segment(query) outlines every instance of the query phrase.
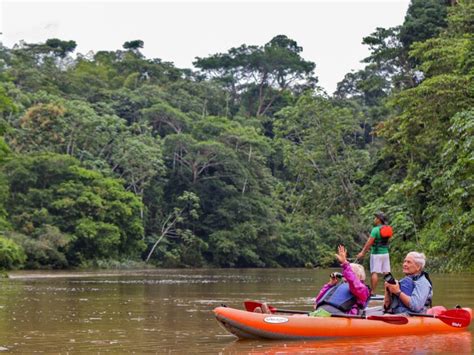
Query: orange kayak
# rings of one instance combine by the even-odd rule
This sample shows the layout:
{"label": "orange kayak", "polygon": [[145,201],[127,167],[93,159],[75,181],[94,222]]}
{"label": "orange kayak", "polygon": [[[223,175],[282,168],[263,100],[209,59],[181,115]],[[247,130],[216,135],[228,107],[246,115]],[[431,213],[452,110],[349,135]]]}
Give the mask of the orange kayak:
{"label": "orange kayak", "polygon": [[[213,310],[217,320],[226,330],[240,338],[253,339],[261,338],[268,339],[316,339],[336,337],[369,336],[382,336],[430,334],[436,332],[452,332],[465,330],[472,318],[472,308],[463,308],[469,319],[464,321],[462,327],[457,321],[452,322],[436,318],[416,316],[406,316],[407,321],[403,324],[383,320],[391,315],[382,316],[378,319],[319,317],[311,317],[299,314],[284,315],[280,314],[264,314],[235,309],[228,307],[218,307]],[[398,314],[397,319],[402,317]]]}

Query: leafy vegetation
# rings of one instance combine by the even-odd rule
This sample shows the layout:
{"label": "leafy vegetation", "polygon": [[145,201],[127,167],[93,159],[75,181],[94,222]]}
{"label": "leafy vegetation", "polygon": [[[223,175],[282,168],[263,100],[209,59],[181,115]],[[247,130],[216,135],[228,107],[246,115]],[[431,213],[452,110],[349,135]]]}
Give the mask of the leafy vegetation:
{"label": "leafy vegetation", "polygon": [[55,268],[152,264],[165,267],[260,267],[327,266],[333,263],[333,249],[342,242],[353,255],[362,248],[375,210],[385,210],[396,232],[392,245],[393,263],[398,262],[407,251],[415,249],[426,252],[431,267],[449,271],[473,269],[474,143],[473,29],[474,5],[469,1],[412,0],[403,24],[393,28],[378,28],[362,40],[371,49],[364,69],[346,74],[331,97],[317,88],[316,65],[301,58],[302,47],[294,40],[280,34],[263,45],[246,44],[195,61],[196,71],[178,68],[157,58],[148,60],[140,51],[146,44],[138,39],[125,42],[122,50],[73,55],[77,43],[54,38],[38,44],[20,43],[13,48],[0,48],[0,267]]}

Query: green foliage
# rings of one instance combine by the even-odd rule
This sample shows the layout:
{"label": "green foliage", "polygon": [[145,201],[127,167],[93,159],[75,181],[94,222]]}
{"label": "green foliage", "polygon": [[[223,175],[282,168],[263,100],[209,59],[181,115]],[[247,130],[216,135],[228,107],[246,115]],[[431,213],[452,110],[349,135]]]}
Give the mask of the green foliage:
{"label": "green foliage", "polygon": [[[164,220],[161,229],[161,235],[157,236],[149,237],[148,241],[151,247],[146,258],[147,263],[157,249],[158,255],[156,263],[159,265],[175,267],[180,266],[201,266],[205,263],[202,254],[207,248],[207,244],[201,239],[195,235],[191,229],[194,221],[199,218],[200,201],[198,196],[192,192],[184,191],[182,195],[177,198],[177,205],[173,210]],[[166,238],[173,238],[179,243],[170,243]],[[159,244],[163,239],[163,244]],[[167,259],[172,256],[172,259]]]}
{"label": "green foliage", "polygon": [[[388,140],[383,153],[385,159],[392,161],[392,168],[387,171],[391,176],[387,192],[376,201],[386,206],[399,233],[394,240],[397,259],[403,257],[402,253],[413,247],[426,251],[433,267],[445,270],[472,269],[472,227],[473,217],[472,213],[473,193],[472,184],[473,168],[472,109],[474,102],[474,90],[472,74],[472,64],[467,59],[472,53],[472,33],[464,33],[460,18],[473,12],[473,3],[461,2],[451,10],[447,29],[437,37],[413,45],[412,55],[420,62],[419,68],[425,72],[426,79],[418,86],[400,93],[391,100],[396,109],[396,115],[379,127],[379,133]],[[369,211],[374,205],[369,204],[365,206]]]}
{"label": "green foliage", "polygon": [[163,164],[160,140],[148,135],[145,132],[139,135],[123,135],[121,140],[116,142],[115,146],[112,152],[110,161],[113,166],[114,171],[120,172],[120,176],[127,181],[127,186],[138,195],[143,195],[143,191],[152,178],[156,175],[162,173],[164,169]]}
{"label": "green foliage", "polygon": [[303,215],[297,215],[290,221],[282,225],[279,232],[281,240],[277,240],[277,260],[278,264],[286,267],[295,266],[302,267],[309,263],[315,266],[322,267],[328,267],[334,263],[334,253],[330,245],[324,241],[325,237],[320,234],[321,229],[314,220]]}
{"label": "green foliage", "polygon": [[124,49],[137,50],[140,48],[143,48],[144,44],[145,43],[141,40],[134,40],[132,41],[128,41],[123,44],[123,47]]}
{"label": "green foliage", "polygon": [[[471,110],[458,113],[451,120],[451,126],[449,130],[451,134],[450,140],[446,142],[441,154],[441,160],[438,166],[438,173],[434,179],[430,202],[424,214],[429,221],[422,235],[422,241],[431,254],[437,256],[435,260],[441,268],[449,270],[464,270],[468,268],[473,269],[474,265],[465,262],[474,256],[474,249],[470,240],[474,235],[474,151],[473,147],[474,139],[474,112]],[[442,256],[446,250],[451,250],[449,260],[445,260]]]}
{"label": "green foliage", "polygon": [[5,117],[9,114],[16,113],[18,110],[17,106],[14,103],[11,97],[9,97],[4,87],[0,85],[0,118]]}
{"label": "green foliage", "polygon": [[26,257],[25,253],[21,247],[13,241],[2,236],[0,239],[0,268],[6,269],[10,269],[14,268],[21,267],[25,261]]}
{"label": "green foliage", "polygon": [[101,222],[97,222],[89,218],[81,218],[77,223],[74,234],[77,239],[75,250],[79,249],[81,254],[81,258],[88,259],[109,257],[112,258],[116,258],[119,254],[119,248],[121,236],[118,226],[109,223]]}
{"label": "green foliage", "polygon": [[30,269],[47,268],[61,269],[69,266],[66,254],[69,244],[71,241],[71,236],[64,234],[56,227],[45,224],[38,228],[29,236],[17,233],[8,233],[9,238],[13,240],[22,247],[26,255],[26,261],[23,266]]}
{"label": "green foliage", "polygon": [[258,232],[255,227],[250,224],[246,223],[228,231],[224,230],[213,233],[210,237],[210,243],[213,256],[213,260],[215,264],[228,267],[266,266],[258,254],[262,254],[260,250],[261,248],[265,247],[259,240]]}
{"label": "green foliage", "polygon": [[251,267],[334,266],[336,244],[344,243],[352,256],[361,249],[376,209],[386,211],[395,230],[391,251],[394,264],[413,248],[428,253],[429,267],[452,271],[473,268],[473,129],[473,5],[471,1],[412,0],[403,24],[390,28],[377,28],[362,40],[370,50],[364,69],[346,74],[332,98],[316,89],[315,64],[302,59],[303,49],[289,37],[280,34],[263,45],[244,45],[195,61],[200,72],[179,68],[158,58],[148,59],[142,54],[143,40],[126,41],[121,50],[72,55],[77,43],[54,38],[38,44],[21,42],[12,49],[0,45],[0,231],[7,237],[8,251],[4,267],[52,268],[85,267],[129,267],[145,260],[154,265],[168,267]]}
{"label": "green foliage", "polygon": [[403,26],[401,27],[400,40],[407,49],[415,42],[421,42],[436,36],[447,24],[446,18],[447,14],[447,5],[448,1],[440,0],[412,0],[408,9]]}
{"label": "green foliage", "polygon": [[9,193],[9,186],[8,181],[3,173],[0,173],[0,230],[3,231],[10,230],[11,226],[8,220],[8,214],[6,208],[7,201]]}
{"label": "green foliage", "polygon": [[297,91],[305,87],[313,87],[317,80],[313,77],[314,63],[306,61],[300,56],[302,49],[295,41],[283,35],[279,35],[263,46],[251,46],[243,45],[237,48],[231,48],[228,53],[212,55],[206,58],[199,58],[192,64],[210,74],[229,88],[231,96],[235,97],[240,94],[251,93],[251,98],[243,109],[245,114],[259,116],[267,114],[277,98],[286,90]]}
{"label": "green foliage", "polygon": [[45,43],[45,45],[53,49],[56,55],[60,57],[60,58],[64,58],[66,57],[68,53],[73,52],[77,46],[76,42],[71,40],[69,41],[63,41],[55,38],[53,39],[48,39]]}
{"label": "green foliage", "polygon": [[[4,173],[10,182],[10,192],[7,204],[10,219],[16,230],[45,244],[53,244],[52,249],[67,253],[67,263],[76,264],[85,259],[108,256],[138,256],[145,246],[142,240],[143,228],[140,218],[141,203],[135,195],[124,190],[120,181],[110,178],[104,178],[101,174],[79,167],[76,160],[66,156],[49,154],[18,157],[4,165]],[[46,225],[54,225],[53,233],[44,229]],[[46,258],[61,259],[60,255],[44,257]],[[57,266],[63,267],[65,262],[59,260]],[[71,235],[72,238],[66,236],[59,238],[62,234]],[[66,243],[63,239],[72,241]]]}
{"label": "green foliage", "polygon": [[382,99],[386,98],[390,89],[390,84],[388,79],[381,74],[377,67],[373,65],[369,65],[364,69],[354,73],[348,73],[341,82],[338,83],[335,95],[336,97],[345,99],[352,98],[360,100],[366,105],[371,106],[378,104]]}
{"label": "green foliage", "polygon": [[171,133],[180,133],[188,128],[190,119],[184,113],[177,109],[176,109],[165,103],[158,103],[149,108],[144,109],[143,112],[144,116],[148,121],[153,128],[155,132],[161,136],[164,136]]}
{"label": "green foliage", "polygon": [[[348,207],[354,210],[358,207],[358,192],[354,182],[363,172],[364,167],[367,163],[368,157],[365,151],[359,150],[355,147],[354,134],[358,129],[358,117],[346,108],[340,108],[324,98],[314,97],[307,95],[301,98],[295,106],[281,111],[275,124],[275,130],[283,148],[283,157],[286,168],[292,175],[294,183],[289,186],[291,193],[289,202],[295,206],[287,206],[292,210],[311,211],[318,215],[324,214],[327,210],[326,206],[331,205],[331,213],[344,212]],[[310,201],[318,201],[317,207]]]}

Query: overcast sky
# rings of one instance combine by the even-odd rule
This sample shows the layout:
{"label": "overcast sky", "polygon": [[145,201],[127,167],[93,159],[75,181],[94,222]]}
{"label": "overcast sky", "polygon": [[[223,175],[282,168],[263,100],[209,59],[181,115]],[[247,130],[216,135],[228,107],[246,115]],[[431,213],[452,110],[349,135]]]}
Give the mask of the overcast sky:
{"label": "overcast sky", "polygon": [[245,44],[250,45],[264,45],[276,35],[283,34],[298,42],[303,48],[302,57],[315,63],[320,85],[330,94],[335,90],[337,84],[350,70],[363,68],[360,61],[368,55],[368,47],[361,44],[362,38],[373,32],[376,27],[391,27],[402,24],[410,0],[377,0],[367,1],[347,0],[320,1],[316,0],[296,1],[270,1],[224,0],[216,1],[180,0],[170,1],[152,0],[138,1],[84,0],[80,1],[0,0],[0,19],[1,43],[10,48],[21,40],[31,43],[43,42],[50,37],[77,41],[76,52],[84,54],[90,51],[121,49],[125,41],[140,39],[144,41],[143,54],[148,58],[157,58],[174,63],[178,68],[191,68],[194,57],[203,57]]}

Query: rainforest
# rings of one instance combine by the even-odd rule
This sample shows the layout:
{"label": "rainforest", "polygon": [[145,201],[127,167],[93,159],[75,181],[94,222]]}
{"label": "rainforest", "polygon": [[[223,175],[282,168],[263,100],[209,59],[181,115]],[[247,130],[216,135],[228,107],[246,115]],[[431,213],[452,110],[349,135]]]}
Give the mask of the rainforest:
{"label": "rainforest", "polygon": [[0,268],[55,269],[152,265],[159,267],[331,267],[337,245],[344,244],[353,258],[364,245],[376,211],[384,211],[394,232],[389,249],[395,264],[410,250],[425,252],[431,271],[474,271],[474,2],[468,1],[412,0],[403,23],[393,28],[377,28],[361,40],[371,50],[363,69],[347,73],[333,93],[326,93],[318,84],[318,65],[304,59],[297,40],[280,33],[264,43],[244,43],[225,52],[195,58],[194,69],[181,69],[162,59],[145,57],[141,52],[146,44],[138,38],[124,42],[122,50],[77,54],[75,40],[51,38],[42,43],[18,43],[10,49],[0,44]]}

